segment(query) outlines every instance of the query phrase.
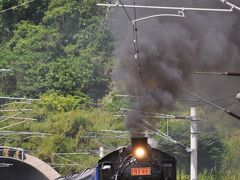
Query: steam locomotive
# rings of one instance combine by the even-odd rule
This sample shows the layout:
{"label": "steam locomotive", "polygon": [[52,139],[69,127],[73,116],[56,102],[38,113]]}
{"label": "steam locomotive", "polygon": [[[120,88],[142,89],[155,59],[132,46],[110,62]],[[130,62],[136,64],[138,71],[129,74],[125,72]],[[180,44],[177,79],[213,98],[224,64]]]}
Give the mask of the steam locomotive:
{"label": "steam locomotive", "polygon": [[176,159],[165,153],[157,149],[151,147],[147,142],[147,138],[131,138],[131,145],[116,150],[107,155],[98,161],[98,164],[94,168],[86,170],[79,174],[73,174],[63,178],[59,178],[59,180],[176,180]]}

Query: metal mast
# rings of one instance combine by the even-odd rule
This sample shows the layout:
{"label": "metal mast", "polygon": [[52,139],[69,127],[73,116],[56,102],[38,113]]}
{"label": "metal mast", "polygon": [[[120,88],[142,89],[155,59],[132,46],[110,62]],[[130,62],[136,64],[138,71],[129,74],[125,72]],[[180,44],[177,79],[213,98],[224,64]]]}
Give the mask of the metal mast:
{"label": "metal mast", "polygon": [[197,125],[198,119],[196,117],[196,107],[191,107],[191,122],[190,120],[191,126],[191,138],[190,136],[191,142],[191,154],[190,171],[190,180],[197,180],[197,170],[198,160],[197,156],[198,152],[198,134]]}

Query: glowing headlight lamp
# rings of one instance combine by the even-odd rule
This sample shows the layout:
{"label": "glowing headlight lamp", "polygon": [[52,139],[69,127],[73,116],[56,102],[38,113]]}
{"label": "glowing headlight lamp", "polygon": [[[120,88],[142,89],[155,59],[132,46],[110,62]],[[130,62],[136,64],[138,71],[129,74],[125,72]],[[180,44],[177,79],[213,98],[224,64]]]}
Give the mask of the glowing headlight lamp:
{"label": "glowing headlight lamp", "polygon": [[147,138],[145,137],[133,137],[132,139],[131,137],[132,144],[131,151],[131,155],[132,153],[133,157],[140,161],[149,161],[147,160],[151,159],[151,148],[149,144],[147,142]]}
{"label": "glowing headlight lamp", "polygon": [[142,147],[137,147],[134,152],[134,156],[137,158],[141,159],[145,157],[146,153],[146,150]]}

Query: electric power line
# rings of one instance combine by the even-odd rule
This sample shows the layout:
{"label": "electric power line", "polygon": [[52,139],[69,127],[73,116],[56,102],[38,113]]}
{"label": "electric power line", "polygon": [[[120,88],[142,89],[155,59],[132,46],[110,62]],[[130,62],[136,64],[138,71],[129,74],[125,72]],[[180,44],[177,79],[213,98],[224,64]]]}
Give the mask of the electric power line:
{"label": "electric power line", "polygon": [[2,13],[6,12],[10,10],[13,10],[21,6],[27,5],[28,4],[36,0],[30,0],[32,1],[25,2],[21,4],[13,6],[9,8],[2,10],[0,10],[0,13]]}
{"label": "electric power line", "polygon": [[215,104],[199,96],[188,91],[184,90],[184,92],[202,101],[218,109],[219,109],[233,117],[239,120],[240,120],[240,116],[234,113],[229,110]]}
{"label": "electric power line", "polygon": [[[140,84],[140,74],[141,76],[140,67],[140,61],[138,53],[139,54],[138,38],[136,22],[132,23],[132,20],[129,14],[126,9],[121,0],[118,1],[121,3],[121,4],[127,17],[130,22],[132,27],[133,35],[134,41],[133,39],[134,47],[134,57],[136,61],[135,60],[136,64],[136,71],[137,85],[138,97],[140,105],[143,106],[141,105],[141,101]],[[136,20],[136,11],[134,8],[134,14]],[[134,3],[135,5],[135,0]]]}
{"label": "electric power line", "polygon": [[[218,99],[212,100],[210,101],[214,103],[221,101],[233,98],[237,95],[231,95],[229,96],[223,97]],[[206,103],[203,103],[195,105],[195,107],[206,105],[209,103],[204,102]]]}

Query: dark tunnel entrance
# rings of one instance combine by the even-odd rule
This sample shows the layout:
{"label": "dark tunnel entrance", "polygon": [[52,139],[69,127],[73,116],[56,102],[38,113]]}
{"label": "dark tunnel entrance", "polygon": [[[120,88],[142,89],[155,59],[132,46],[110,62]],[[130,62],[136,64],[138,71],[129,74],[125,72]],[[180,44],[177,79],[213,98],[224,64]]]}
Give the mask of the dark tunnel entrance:
{"label": "dark tunnel entrance", "polygon": [[48,178],[38,170],[30,165],[24,162],[25,161],[18,160],[11,158],[0,157],[0,180],[48,180]]}

